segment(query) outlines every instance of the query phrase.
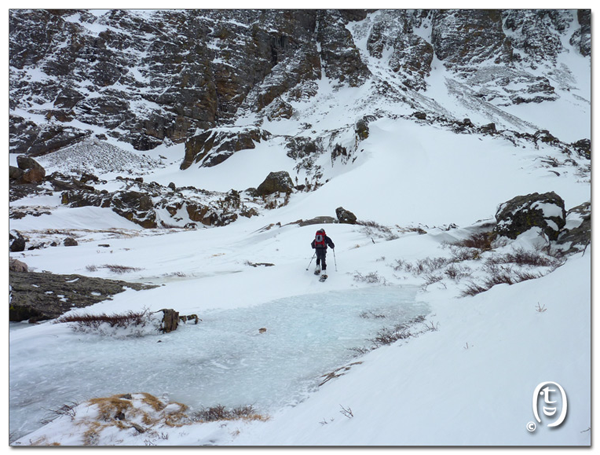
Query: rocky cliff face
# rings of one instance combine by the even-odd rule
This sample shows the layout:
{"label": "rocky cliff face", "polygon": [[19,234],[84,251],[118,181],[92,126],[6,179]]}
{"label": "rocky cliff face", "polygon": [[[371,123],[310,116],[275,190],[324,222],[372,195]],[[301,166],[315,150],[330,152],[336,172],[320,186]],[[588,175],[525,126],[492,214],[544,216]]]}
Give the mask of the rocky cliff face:
{"label": "rocky cliff face", "polygon": [[[295,114],[291,102],[314,96],[317,82],[325,77],[339,86],[358,87],[377,78],[372,69],[381,68],[393,75],[378,87],[378,93],[414,103],[406,91],[425,93],[434,58],[456,75],[456,84],[465,84],[480,99],[502,105],[554,100],[556,87],[567,79],[531,73],[532,68],[546,67],[549,74],[557,74],[556,57],[565,50],[591,56],[591,11],[529,10],[394,10],[390,11],[328,10],[165,10],[157,11],[11,10],[9,15],[10,107],[10,152],[40,156],[93,136],[114,138],[143,152],[160,144],[182,143],[209,129],[233,123],[243,112],[254,112],[266,118],[289,118]],[[358,41],[366,40],[367,55],[359,51]]]}

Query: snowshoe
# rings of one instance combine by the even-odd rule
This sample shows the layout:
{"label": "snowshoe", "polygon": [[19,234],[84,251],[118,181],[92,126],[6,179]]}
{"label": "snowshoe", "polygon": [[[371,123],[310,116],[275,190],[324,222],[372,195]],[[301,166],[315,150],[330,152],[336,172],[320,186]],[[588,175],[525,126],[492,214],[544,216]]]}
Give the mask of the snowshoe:
{"label": "snowshoe", "polygon": [[321,274],[319,281],[324,282],[328,277],[328,275],[324,274],[322,276]]}
{"label": "snowshoe", "polygon": [[317,267],[314,272],[315,275],[320,275],[321,271],[320,267]]}

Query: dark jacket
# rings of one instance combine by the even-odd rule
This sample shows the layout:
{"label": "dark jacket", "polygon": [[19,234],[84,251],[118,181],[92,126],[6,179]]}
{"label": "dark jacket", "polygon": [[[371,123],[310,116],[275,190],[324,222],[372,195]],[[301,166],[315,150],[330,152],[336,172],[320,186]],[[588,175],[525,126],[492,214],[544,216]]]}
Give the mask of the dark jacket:
{"label": "dark jacket", "polygon": [[325,244],[324,246],[318,245],[320,246],[316,246],[316,244],[315,240],[312,241],[311,246],[314,249],[324,249],[326,250],[328,246],[333,249],[335,248],[335,246],[332,240],[327,236],[325,236]]}

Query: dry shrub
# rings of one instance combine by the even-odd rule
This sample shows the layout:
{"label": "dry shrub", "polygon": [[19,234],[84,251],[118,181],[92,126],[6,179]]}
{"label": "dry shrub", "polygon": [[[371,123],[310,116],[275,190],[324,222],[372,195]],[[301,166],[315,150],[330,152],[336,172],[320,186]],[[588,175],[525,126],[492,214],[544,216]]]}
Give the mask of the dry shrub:
{"label": "dry shrub", "polygon": [[141,312],[135,312],[131,310],[124,314],[115,314],[109,315],[105,314],[91,315],[87,314],[79,315],[65,315],[56,319],[55,323],[75,323],[77,328],[83,330],[87,329],[98,330],[103,324],[107,324],[113,328],[143,327],[150,322],[150,313],[147,309]]}
{"label": "dry shrub", "polygon": [[520,282],[539,278],[545,275],[542,273],[535,273],[524,271],[515,271],[509,267],[499,267],[495,266],[489,267],[490,275],[480,285],[472,281],[462,292],[462,296],[473,296],[486,291],[499,284],[505,284],[512,285]]}
{"label": "dry shrub", "polygon": [[100,420],[108,422],[114,420],[116,416],[123,415],[132,408],[132,404],[131,400],[126,398],[126,395],[114,395],[114,396],[102,398],[94,398],[89,400],[89,404],[97,406]]}
{"label": "dry shrub", "polygon": [[529,251],[522,249],[517,249],[512,253],[507,253],[502,255],[498,255],[487,259],[485,263],[492,264],[514,264],[523,266],[542,267],[557,267],[562,264],[561,261],[553,257],[549,257],[537,251]]}
{"label": "dry shrub", "polygon": [[474,248],[483,251],[487,251],[492,249],[492,242],[496,239],[497,234],[492,231],[488,232],[484,232],[478,233],[473,234],[466,239],[459,241],[455,242],[453,245],[470,248]]}
{"label": "dry shrub", "polygon": [[102,267],[109,269],[112,272],[118,274],[122,274],[135,271],[139,271],[143,269],[140,268],[125,266],[111,264],[107,264]]}
{"label": "dry shrub", "polygon": [[490,288],[484,287],[474,282],[471,282],[462,292],[462,296],[473,296],[486,291]]}
{"label": "dry shrub", "polygon": [[192,420],[203,423],[208,422],[232,420],[255,420],[264,421],[268,420],[268,417],[258,413],[251,405],[241,406],[235,408],[229,409],[222,405],[216,405],[197,412],[192,415]]}

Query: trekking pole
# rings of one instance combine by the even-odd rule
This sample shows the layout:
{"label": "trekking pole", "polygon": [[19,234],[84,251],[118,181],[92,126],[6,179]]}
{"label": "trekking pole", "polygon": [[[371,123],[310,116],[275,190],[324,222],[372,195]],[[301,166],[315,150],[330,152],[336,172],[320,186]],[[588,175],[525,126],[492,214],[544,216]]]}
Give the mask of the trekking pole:
{"label": "trekking pole", "polygon": [[338,271],[337,268],[337,263],[336,258],[335,249],[333,249],[334,259],[335,268],[336,272]]}
{"label": "trekking pole", "polygon": [[311,262],[312,264],[312,260],[315,258],[316,254],[316,250],[312,257],[309,263],[309,264],[306,269],[308,272]]}

